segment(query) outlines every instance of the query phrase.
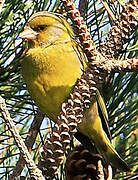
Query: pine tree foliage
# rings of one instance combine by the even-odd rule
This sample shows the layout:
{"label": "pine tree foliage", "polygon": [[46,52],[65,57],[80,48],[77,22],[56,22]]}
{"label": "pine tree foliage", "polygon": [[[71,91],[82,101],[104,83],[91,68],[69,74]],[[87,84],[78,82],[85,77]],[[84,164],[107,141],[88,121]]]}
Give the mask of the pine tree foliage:
{"label": "pine tree foliage", "polygon": [[[60,11],[62,7],[59,0],[50,1],[52,0],[5,0],[3,2],[3,6],[0,13],[0,95],[5,99],[9,111],[23,139],[26,139],[30,126],[39,110],[34,103],[26,89],[26,86],[21,75],[21,55],[23,51],[22,42],[18,37],[29,17],[35,12],[44,10],[53,11]],[[138,102],[137,93],[137,85],[138,77],[136,72],[128,73],[122,73],[112,74],[111,83],[105,84],[105,88],[102,95],[107,94],[109,95],[105,97],[109,115],[111,131],[114,145],[121,155],[126,161],[131,169],[131,172],[125,173],[121,173],[117,170],[114,170],[114,179],[126,179],[135,178],[137,173],[137,167],[136,165],[138,160],[136,155],[137,151],[137,107]],[[100,48],[100,46],[113,24],[112,17],[107,12],[100,0],[97,1],[93,0],[87,2],[84,14],[85,20],[96,46]],[[19,157],[19,151],[15,143],[13,138],[5,125],[3,120],[0,115],[0,179],[9,179],[9,175],[13,170]],[[34,160],[36,163],[38,162],[39,150],[46,138],[47,134],[49,131],[49,121],[45,118],[38,134],[31,152]],[[120,54],[120,58],[128,57],[129,58],[136,57],[138,53],[137,50],[137,44],[138,32],[136,31],[131,35],[129,43],[125,44]],[[108,0],[107,2],[115,17],[118,17],[123,8],[122,1],[114,1]],[[56,179],[66,179],[61,165],[58,178]],[[29,176],[28,171],[24,169],[21,175],[25,177]],[[75,1],[77,7],[79,1]]]}

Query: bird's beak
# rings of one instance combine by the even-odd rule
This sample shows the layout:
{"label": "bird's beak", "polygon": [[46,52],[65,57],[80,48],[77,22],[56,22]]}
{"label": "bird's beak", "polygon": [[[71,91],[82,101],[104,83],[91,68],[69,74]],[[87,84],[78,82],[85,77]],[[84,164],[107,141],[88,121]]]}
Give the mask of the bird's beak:
{"label": "bird's beak", "polygon": [[19,34],[19,38],[30,40],[33,40],[37,38],[38,34],[38,33],[32,30],[31,28],[27,27],[24,29],[24,31]]}

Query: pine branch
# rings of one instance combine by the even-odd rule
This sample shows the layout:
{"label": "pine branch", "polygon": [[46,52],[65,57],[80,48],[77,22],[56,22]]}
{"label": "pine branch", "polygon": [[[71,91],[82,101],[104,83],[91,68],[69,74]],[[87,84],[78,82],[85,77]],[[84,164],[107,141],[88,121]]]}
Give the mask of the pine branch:
{"label": "pine branch", "polygon": [[[40,127],[44,118],[44,114],[43,114],[38,110],[37,114],[35,116],[33,121],[31,125],[26,139],[25,140],[25,144],[28,149],[28,150],[30,153],[35,142],[37,136],[40,129]],[[26,163],[22,155],[20,155],[18,162],[17,162],[12,174],[11,174],[10,178],[11,180],[20,175],[25,166],[25,162]]]}
{"label": "pine branch", "polygon": [[87,14],[88,4],[88,0],[80,0],[79,3],[79,11],[81,16],[85,19],[85,18]]}
{"label": "pine branch", "polygon": [[37,167],[34,162],[29,152],[28,151],[27,146],[26,148],[25,144],[22,139],[17,130],[13,121],[10,117],[10,115],[6,107],[6,105],[4,100],[0,95],[0,111],[2,115],[3,119],[5,122],[5,123],[8,127],[8,128],[10,131],[19,149],[21,154],[22,154],[23,157],[26,162],[26,164],[30,173],[31,178],[33,178],[37,180],[39,178],[40,180],[44,180],[44,178],[41,172]]}
{"label": "pine branch", "polygon": [[104,73],[104,71],[108,72],[109,76],[112,72],[116,73],[114,72],[137,72],[138,70],[138,59],[134,58],[130,59],[123,59],[125,60],[120,59],[116,60],[117,59],[110,58],[108,61],[108,59],[103,57],[103,56],[100,55],[102,54],[98,54],[95,61],[92,64],[96,66],[98,70],[102,72],[103,71]]}

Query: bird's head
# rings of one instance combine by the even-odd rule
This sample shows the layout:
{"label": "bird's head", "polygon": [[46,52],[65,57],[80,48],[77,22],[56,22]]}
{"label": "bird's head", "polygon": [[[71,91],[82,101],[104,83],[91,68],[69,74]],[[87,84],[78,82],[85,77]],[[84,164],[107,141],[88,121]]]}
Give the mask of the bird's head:
{"label": "bird's head", "polygon": [[41,11],[43,12],[38,12],[33,15],[32,15],[24,29],[24,31],[20,33],[19,37],[23,39],[27,39],[31,45],[32,46],[46,46],[59,42],[71,41],[70,40],[73,35],[73,32],[71,27],[62,15],[54,13],[52,13],[45,11]]}

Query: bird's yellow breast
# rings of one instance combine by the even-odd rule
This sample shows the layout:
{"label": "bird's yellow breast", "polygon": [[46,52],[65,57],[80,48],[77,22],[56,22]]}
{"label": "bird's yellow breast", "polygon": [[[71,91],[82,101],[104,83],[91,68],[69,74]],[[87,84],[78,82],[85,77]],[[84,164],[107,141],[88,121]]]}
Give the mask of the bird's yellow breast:
{"label": "bird's yellow breast", "polygon": [[27,85],[29,91],[32,97],[37,104],[40,108],[40,110],[46,114],[47,116],[55,121],[57,120],[57,117],[61,109],[61,104],[66,100],[70,93],[77,80],[81,76],[82,72],[82,67],[80,62],[78,56],[74,50],[74,46],[73,42],[66,42],[65,44],[61,43],[55,44],[44,48],[42,47],[33,48],[28,50],[26,58],[24,58],[22,65],[23,66],[22,71],[24,79]]}

